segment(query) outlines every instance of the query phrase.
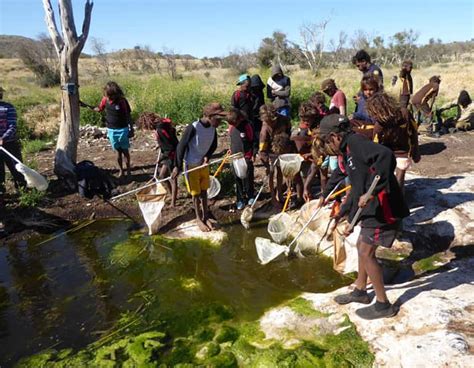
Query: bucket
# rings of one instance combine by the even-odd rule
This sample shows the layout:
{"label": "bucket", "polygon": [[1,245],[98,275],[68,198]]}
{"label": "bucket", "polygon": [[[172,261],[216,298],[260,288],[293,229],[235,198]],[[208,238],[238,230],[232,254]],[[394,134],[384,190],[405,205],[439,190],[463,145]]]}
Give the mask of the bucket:
{"label": "bucket", "polygon": [[292,178],[299,173],[301,168],[301,164],[304,159],[298,154],[283,154],[279,156],[279,161],[281,170],[284,177],[288,178]]}
{"label": "bucket", "polygon": [[248,167],[245,158],[246,157],[243,157],[232,160],[234,171],[237,177],[241,179],[245,179],[247,176]]}
{"label": "bucket", "polygon": [[293,222],[291,216],[286,213],[280,213],[270,218],[268,223],[267,230],[270,235],[275,242],[280,244],[284,242],[288,237],[289,233],[289,229]]}

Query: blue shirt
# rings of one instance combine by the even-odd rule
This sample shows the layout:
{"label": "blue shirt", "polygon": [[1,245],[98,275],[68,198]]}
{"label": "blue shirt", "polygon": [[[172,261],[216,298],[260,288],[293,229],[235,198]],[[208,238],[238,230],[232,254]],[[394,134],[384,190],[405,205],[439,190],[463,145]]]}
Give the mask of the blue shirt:
{"label": "blue shirt", "polygon": [[16,140],[17,120],[17,116],[15,108],[9,103],[0,100],[0,138],[5,142],[12,141]]}

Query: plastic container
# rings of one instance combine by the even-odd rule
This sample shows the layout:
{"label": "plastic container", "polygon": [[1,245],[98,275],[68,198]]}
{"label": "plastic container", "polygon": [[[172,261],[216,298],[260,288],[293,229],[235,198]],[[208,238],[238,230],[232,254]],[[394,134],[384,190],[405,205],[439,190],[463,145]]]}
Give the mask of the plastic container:
{"label": "plastic container", "polygon": [[283,154],[279,156],[279,161],[281,170],[284,177],[292,179],[296,175],[298,174],[301,168],[301,164],[304,159],[298,154]]}
{"label": "plastic container", "polygon": [[248,167],[246,161],[244,157],[243,157],[232,160],[234,171],[238,178],[243,179],[247,178]]}

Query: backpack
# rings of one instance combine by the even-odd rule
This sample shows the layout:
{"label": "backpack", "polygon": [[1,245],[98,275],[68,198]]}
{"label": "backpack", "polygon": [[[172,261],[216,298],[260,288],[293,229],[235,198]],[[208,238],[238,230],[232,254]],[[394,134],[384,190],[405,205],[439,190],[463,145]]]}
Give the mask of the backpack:
{"label": "backpack", "polygon": [[112,195],[112,190],[115,188],[109,175],[105,171],[94,165],[94,163],[87,160],[85,160],[78,163],[75,168],[78,187],[78,192],[81,197],[91,199],[96,195],[104,199],[109,199]]}

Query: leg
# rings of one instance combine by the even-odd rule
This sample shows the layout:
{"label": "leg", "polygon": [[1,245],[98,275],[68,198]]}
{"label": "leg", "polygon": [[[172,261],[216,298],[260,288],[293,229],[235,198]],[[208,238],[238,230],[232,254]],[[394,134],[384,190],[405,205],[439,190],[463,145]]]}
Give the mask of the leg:
{"label": "leg", "polygon": [[276,168],[276,177],[277,185],[276,189],[279,202],[280,201],[284,200],[283,187],[283,177],[281,169],[278,165]]}
{"label": "leg", "polygon": [[202,221],[203,216],[200,209],[201,205],[201,200],[200,196],[194,195],[193,194],[192,199],[196,217],[196,221],[199,228],[202,232],[209,232],[210,230],[208,226]]}
{"label": "leg", "polygon": [[1,195],[6,192],[5,183],[5,164],[6,154],[2,151],[0,151],[0,195]]}
{"label": "leg", "polygon": [[128,149],[124,149],[123,152],[124,155],[126,160],[127,174],[127,176],[130,176],[131,174],[131,165],[130,154]]}
{"label": "leg", "polygon": [[[169,167],[165,164],[164,163],[161,167],[158,177],[158,179],[163,179],[169,176],[170,172]],[[170,181],[166,181],[162,183],[165,187],[168,193],[172,193],[172,189]]]}
{"label": "leg", "polygon": [[118,148],[117,151],[117,161],[119,168],[119,177],[122,177],[124,173],[123,170],[123,162],[122,155],[123,153],[121,148]]}
{"label": "leg", "polygon": [[375,252],[377,247],[373,245],[365,243],[364,241],[360,240],[358,246],[358,254],[364,268],[366,272],[365,279],[365,283],[363,282],[364,280],[360,280],[360,283],[355,282],[357,287],[361,286],[366,287],[367,275],[371,279],[376,295],[377,301],[381,303],[387,303],[388,301],[384,286],[383,275],[382,269],[377,260],[375,256]]}
{"label": "leg", "polygon": [[215,225],[210,219],[209,215],[209,211],[207,197],[207,190],[203,190],[201,193],[200,197],[202,208],[202,220],[205,225],[211,230],[215,230],[216,226]]}
{"label": "leg", "polygon": [[402,191],[404,192],[404,186],[405,176],[406,170],[401,170],[403,169],[396,168],[396,170],[395,172],[398,183]]}
{"label": "leg", "polygon": [[171,187],[172,198],[171,201],[171,206],[174,207],[176,206],[177,195],[178,185],[177,177],[170,181]]}
{"label": "leg", "polygon": [[[2,152],[4,156],[3,160],[6,165],[11,173],[14,181],[15,187],[17,189],[26,187],[26,182],[24,177],[21,173],[17,171],[15,166],[16,162],[8,156]],[[21,144],[17,141],[10,142],[4,142],[3,147],[7,150],[14,156],[22,162]],[[5,181],[5,179],[2,180],[4,181],[0,181],[0,184]],[[4,171],[3,175],[6,173]]]}
{"label": "leg", "polygon": [[302,205],[304,203],[303,194],[303,181],[300,173],[299,173],[295,176],[294,181],[296,187],[297,197],[297,203],[298,207]]}
{"label": "leg", "polygon": [[255,195],[254,188],[254,169],[253,162],[250,160],[246,160],[247,162],[248,171],[247,172],[247,176],[245,184],[246,190],[247,200],[249,200],[253,199]]}

